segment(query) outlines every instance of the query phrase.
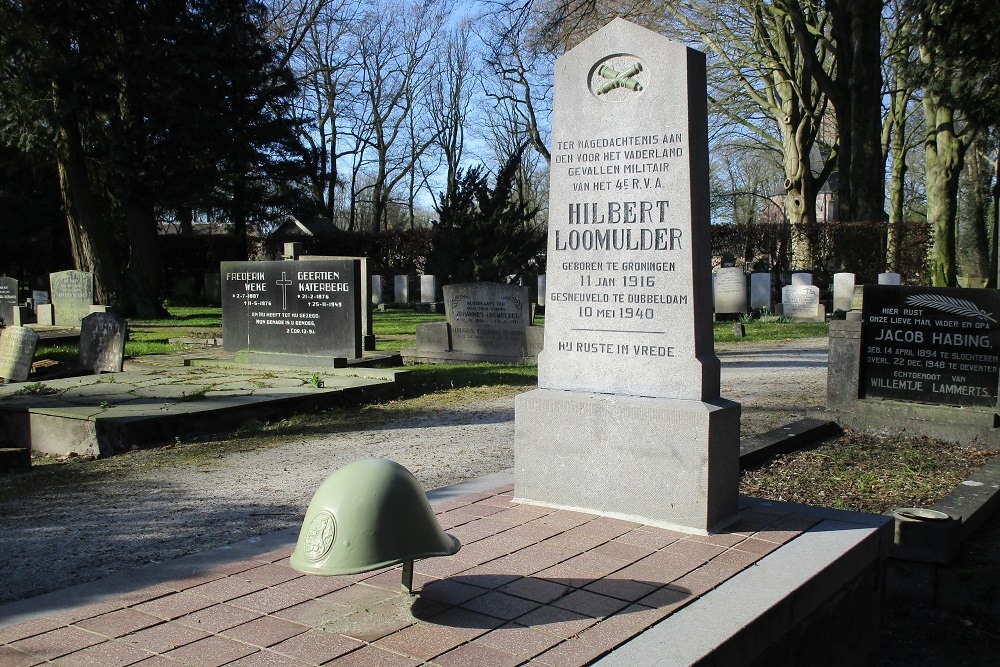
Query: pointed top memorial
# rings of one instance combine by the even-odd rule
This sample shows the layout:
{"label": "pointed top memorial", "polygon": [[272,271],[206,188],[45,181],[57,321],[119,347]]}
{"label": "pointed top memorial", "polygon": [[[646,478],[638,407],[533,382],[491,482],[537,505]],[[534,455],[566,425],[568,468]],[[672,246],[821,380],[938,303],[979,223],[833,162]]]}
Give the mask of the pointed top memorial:
{"label": "pointed top memorial", "polygon": [[706,401],[719,396],[719,362],[713,350],[710,251],[705,60],[703,54],[618,18],[560,58],[556,63],[552,146],[545,344],[539,362],[539,386],[543,388]]}

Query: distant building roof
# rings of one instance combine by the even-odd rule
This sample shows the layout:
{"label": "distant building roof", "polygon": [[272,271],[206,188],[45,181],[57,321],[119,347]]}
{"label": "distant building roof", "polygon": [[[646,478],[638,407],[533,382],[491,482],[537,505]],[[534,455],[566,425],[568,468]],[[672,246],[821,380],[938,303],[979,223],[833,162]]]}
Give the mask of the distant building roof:
{"label": "distant building roof", "polygon": [[299,239],[322,238],[333,236],[338,231],[333,222],[325,218],[316,217],[305,220],[300,220],[290,214],[281,225],[270,236],[278,240],[291,239]]}

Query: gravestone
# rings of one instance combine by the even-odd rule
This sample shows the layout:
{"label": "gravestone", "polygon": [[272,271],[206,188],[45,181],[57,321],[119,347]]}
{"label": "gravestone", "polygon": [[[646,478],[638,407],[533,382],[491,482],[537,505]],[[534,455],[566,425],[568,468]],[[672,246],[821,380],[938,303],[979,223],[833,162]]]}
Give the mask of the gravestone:
{"label": "gravestone", "polygon": [[850,306],[850,310],[855,311],[861,311],[863,308],[863,303],[864,285],[855,285],[852,292],[852,298]]}
{"label": "gravestone", "polygon": [[798,285],[813,285],[813,277],[811,273],[805,272],[798,272],[796,273],[792,273],[791,278],[791,285],[795,286]]}
{"label": "gravestone", "polygon": [[401,351],[406,362],[455,362],[484,361],[504,363],[533,362],[542,347],[542,329],[531,325],[530,291],[527,287],[484,282],[446,285],[443,289],[445,302],[446,322],[426,323],[417,325],[416,347]]}
{"label": "gravestone", "polygon": [[384,288],[383,283],[383,279],[381,275],[372,275],[371,280],[371,300],[372,304],[377,305],[384,303],[384,298],[383,294]]}
{"label": "gravestone", "polygon": [[37,324],[44,326],[55,326],[54,306],[50,303],[46,304],[41,304],[36,307],[36,318]]}
{"label": "gravestone", "polygon": [[50,303],[49,292],[40,290],[32,290],[32,298],[35,309],[37,313],[38,306],[48,304]]}
{"label": "gravestone", "polygon": [[225,262],[221,264],[222,282],[223,349],[227,351],[246,351],[269,354],[258,358],[293,363],[339,364],[337,360],[354,359],[362,356],[362,312],[360,283],[361,263],[355,260],[273,261]]}
{"label": "gravestone", "polygon": [[746,275],[741,267],[728,267],[719,269],[715,272],[714,289],[714,297],[715,313],[720,314],[739,314],[747,312]]}
{"label": "gravestone", "polygon": [[818,314],[819,304],[819,288],[812,285],[789,285],[782,288],[782,316],[797,322],[816,322],[821,321]]}
{"label": "gravestone", "polygon": [[301,255],[296,252],[296,259],[307,260],[354,260],[359,262],[360,268],[359,286],[361,290],[360,300],[363,317],[362,324],[363,350],[376,350],[376,343],[373,328],[373,304],[370,290],[372,282],[369,276],[369,269],[368,258],[363,256],[319,255]]}
{"label": "gravestone", "polygon": [[409,281],[407,275],[394,275],[394,302],[399,303],[409,303]]}
{"label": "gravestone", "polygon": [[848,312],[851,308],[855,284],[855,273],[836,273],[833,277],[833,310]]}
{"label": "gravestone", "polygon": [[996,406],[1000,373],[1000,329],[996,320],[1000,313],[1000,296],[996,290],[882,286],[866,286],[864,296],[862,349],[864,353],[860,389],[862,398],[878,398],[944,405],[975,406]]}
{"label": "gravestone", "polygon": [[901,284],[901,276],[899,273],[889,272],[878,274],[877,281],[877,285],[884,285],[897,286]]}
{"label": "gravestone", "polygon": [[18,289],[19,287],[17,279],[12,277],[2,276],[0,279],[0,318],[4,326],[21,326],[18,297]]}
{"label": "gravestone", "polygon": [[28,328],[17,326],[7,326],[0,333],[0,377],[7,382],[20,382],[28,379],[35,350],[40,336],[34,331]]}
{"label": "gravestone", "polygon": [[705,55],[618,18],[560,58],[556,64],[548,234],[545,345],[539,357],[538,389],[516,397],[515,498],[525,502],[608,514],[702,533],[727,520],[737,509],[739,405],[720,398],[719,365],[713,346]]}
{"label": "gravestone", "polygon": [[437,288],[436,276],[425,274],[420,276],[420,299],[421,303],[433,303],[437,302],[436,296]]}
{"label": "gravestone", "polygon": [[537,304],[544,308],[546,304],[546,274],[539,274],[537,277]]}
{"label": "gravestone", "polygon": [[93,275],[89,272],[69,270],[50,274],[50,295],[54,313],[54,324],[58,326],[79,327],[83,318],[92,312],[93,298]]}
{"label": "gravestone", "polygon": [[770,273],[752,273],[750,279],[750,309],[766,309],[770,310],[773,308],[772,299],[772,279]]}
{"label": "gravestone", "polygon": [[81,324],[78,363],[79,367],[97,374],[104,373],[117,373],[122,371],[124,351],[127,338],[127,321],[115,313],[103,313],[91,313],[83,318]]}

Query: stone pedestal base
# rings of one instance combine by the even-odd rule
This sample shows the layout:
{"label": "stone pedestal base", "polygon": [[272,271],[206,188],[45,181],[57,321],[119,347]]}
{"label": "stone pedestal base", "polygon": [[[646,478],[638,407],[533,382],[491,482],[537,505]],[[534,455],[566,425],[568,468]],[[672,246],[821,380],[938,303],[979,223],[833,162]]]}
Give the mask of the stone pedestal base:
{"label": "stone pedestal base", "polygon": [[740,404],[726,400],[700,401],[626,396],[540,389],[517,396],[515,412],[515,498],[520,501],[598,513],[691,532],[704,533],[723,525],[736,512],[738,495]]}

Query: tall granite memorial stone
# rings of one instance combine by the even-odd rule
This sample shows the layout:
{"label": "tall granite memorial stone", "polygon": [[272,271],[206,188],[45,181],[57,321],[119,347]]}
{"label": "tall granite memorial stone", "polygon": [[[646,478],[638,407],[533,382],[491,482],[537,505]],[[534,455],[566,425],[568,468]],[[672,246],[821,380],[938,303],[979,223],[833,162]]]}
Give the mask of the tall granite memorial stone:
{"label": "tall granite memorial stone", "polygon": [[740,405],[720,398],[719,363],[713,349],[705,69],[705,55],[618,18],[560,58],[556,66],[550,191],[545,340],[539,359],[539,389],[516,397],[515,496],[519,501],[555,507],[574,508],[703,533],[725,522],[737,509]]}
{"label": "tall granite memorial stone", "polygon": [[93,274],[89,272],[70,270],[50,274],[50,297],[54,312],[54,322],[56,326],[80,327],[82,319],[92,312],[93,300]]}
{"label": "tall granite memorial stone", "polygon": [[225,262],[221,264],[223,308],[223,350],[256,353],[255,358],[265,361],[338,365],[337,361],[362,357],[362,313],[360,281],[361,268],[358,260],[337,260]]}

